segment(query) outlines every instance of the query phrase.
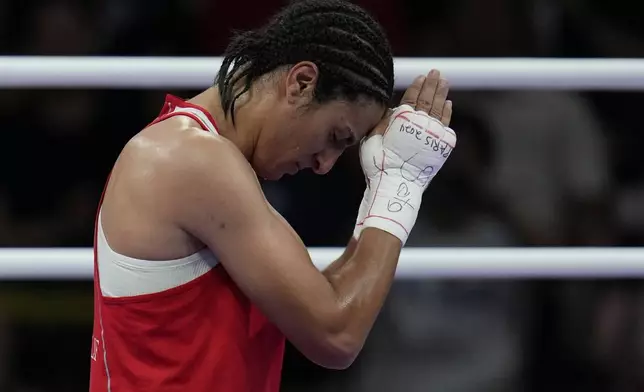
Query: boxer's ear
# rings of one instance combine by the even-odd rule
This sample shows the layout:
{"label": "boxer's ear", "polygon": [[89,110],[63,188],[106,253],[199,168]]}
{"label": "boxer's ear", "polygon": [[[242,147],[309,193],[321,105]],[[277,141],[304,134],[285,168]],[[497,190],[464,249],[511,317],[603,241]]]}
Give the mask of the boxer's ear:
{"label": "boxer's ear", "polygon": [[319,68],[313,63],[308,61],[304,61],[296,64],[290,68],[285,77],[287,101],[290,103],[303,106],[309,104],[313,99],[315,90],[319,76]]}

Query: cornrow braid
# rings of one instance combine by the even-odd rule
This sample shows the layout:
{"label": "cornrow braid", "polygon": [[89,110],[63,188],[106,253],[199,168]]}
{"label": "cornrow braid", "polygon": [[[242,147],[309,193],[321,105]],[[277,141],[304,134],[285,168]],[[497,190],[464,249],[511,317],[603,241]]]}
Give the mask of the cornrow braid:
{"label": "cornrow braid", "polygon": [[388,105],[393,93],[394,82],[392,53],[387,39],[380,25],[362,8],[343,0],[303,0],[294,2],[275,15],[266,25],[258,29],[237,34],[226,49],[223,62],[215,82],[218,87],[224,112],[234,117],[235,101],[251,88],[252,83],[264,75],[282,66],[293,65],[301,61],[310,61],[316,64],[320,71],[313,98],[320,103],[339,98],[354,100],[362,95]]}

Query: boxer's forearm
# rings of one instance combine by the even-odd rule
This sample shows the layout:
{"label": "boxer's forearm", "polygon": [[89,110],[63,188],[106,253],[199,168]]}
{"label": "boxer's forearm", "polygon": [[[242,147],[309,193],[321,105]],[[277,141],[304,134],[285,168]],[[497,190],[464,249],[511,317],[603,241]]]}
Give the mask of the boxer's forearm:
{"label": "boxer's forearm", "polygon": [[356,239],[352,237],[350,240],[341,256],[325,268],[322,272],[328,279],[339,269],[352,257],[354,253],[358,243]]}
{"label": "boxer's forearm", "polygon": [[339,341],[333,343],[339,347],[348,346],[347,352],[352,352],[357,356],[384,302],[393,281],[401,249],[401,241],[396,237],[379,229],[369,228],[364,230],[359,241],[351,240],[349,247],[353,247],[353,254],[346,259],[342,258],[332,264],[324,273],[335,291],[340,313],[341,326],[334,338]]}

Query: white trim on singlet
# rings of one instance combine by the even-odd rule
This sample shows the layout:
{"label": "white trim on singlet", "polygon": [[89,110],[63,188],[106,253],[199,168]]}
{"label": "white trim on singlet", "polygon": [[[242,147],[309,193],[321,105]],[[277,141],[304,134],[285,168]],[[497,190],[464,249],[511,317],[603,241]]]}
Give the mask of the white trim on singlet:
{"label": "white trim on singlet", "polygon": [[203,275],[215,267],[218,263],[213,253],[207,248],[184,258],[170,260],[156,261],[137,259],[122,255],[114,251],[109,245],[102,229],[101,214],[99,210],[97,228],[98,232],[97,239],[97,260],[101,291],[104,297],[118,298],[157,293],[183,285]]}
{"label": "white trim on singlet", "polygon": [[107,359],[107,350],[105,342],[105,338],[103,321],[102,312],[102,307],[98,305],[99,319],[101,331],[101,338],[103,354],[104,365],[106,373],[107,388],[107,392],[111,392],[111,377]]}
{"label": "white trim on singlet", "polygon": [[218,134],[217,128],[214,125],[205,114],[203,111],[196,108],[190,107],[181,107],[177,106],[169,113],[189,113],[196,116],[206,127],[206,130],[216,135]]}

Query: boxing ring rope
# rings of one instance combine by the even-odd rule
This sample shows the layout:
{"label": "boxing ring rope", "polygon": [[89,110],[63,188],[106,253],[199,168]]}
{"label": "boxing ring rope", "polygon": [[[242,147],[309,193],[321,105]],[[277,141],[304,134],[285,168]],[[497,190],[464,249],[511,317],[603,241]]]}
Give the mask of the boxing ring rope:
{"label": "boxing ring rope", "polygon": [[[396,275],[398,279],[445,278],[587,278],[592,277],[615,278],[625,278],[644,277],[644,249],[640,248],[405,248],[402,253]],[[0,250],[0,280],[84,280],[93,278],[93,250],[89,248],[7,248]],[[343,248],[310,248],[309,252],[315,265],[321,270],[342,253]]]}
{"label": "boxing ring rope", "polygon": [[[401,89],[409,85],[415,76],[427,73],[430,68],[440,69],[454,89],[563,89],[586,90],[644,90],[644,60],[636,59],[543,59],[521,58],[486,59],[404,58],[395,58],[396,88]],[[214,57],[184,58],[154,57],[62,57],[0,56],[0,88],[123,88],[140,89],[163,88],[202,88],[211,85],[222,59]]]}
{"label": "boxing ring rope", "polygon": [[[644,248],[405,248],[402,253],[396,277],[400,279],[441,278],[640,278],[644,277]],[[395,58],[397,90],[406,87],[416,75],[425,73],[432,68],[440,69],[449,80],[453,89],[484,90],[539,89],[566,90],[644,90],[644,59],[479,59]],[[32,57],[28,56],[0,57],[0,88],[87,88],[126,89],[203,88],[211,85],[222,58],[104,57]],[[0,280],[32,280],[91,279],[93,270],[93,249],[79,248],[0,248]],[[342,248],[309,248],[311,257],[317,267],[322,269],[342,253]]]}

